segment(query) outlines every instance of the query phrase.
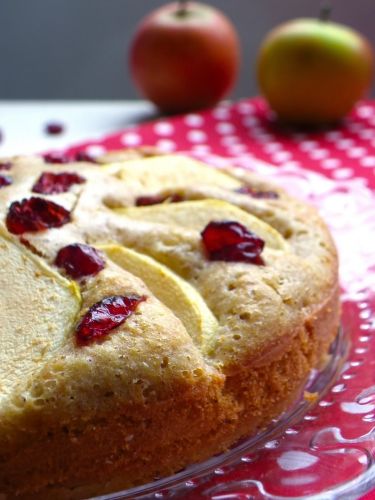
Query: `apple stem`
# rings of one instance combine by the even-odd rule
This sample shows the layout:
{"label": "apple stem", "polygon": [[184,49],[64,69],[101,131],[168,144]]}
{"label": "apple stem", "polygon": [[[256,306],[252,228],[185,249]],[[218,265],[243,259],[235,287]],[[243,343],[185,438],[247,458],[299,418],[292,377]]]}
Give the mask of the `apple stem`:
{"label": "apple stem", "polygon": [[319,18],[322,21],[329,21],[331,17],[332,9],[332,7],[329,1],[322,3],[320,11]]}
{"label": "apple stem", "polygon": [[187,6],[188,0],[179,0],[178,2],[178,6],[177,15],[182,17],[186,15],[187,11]]}

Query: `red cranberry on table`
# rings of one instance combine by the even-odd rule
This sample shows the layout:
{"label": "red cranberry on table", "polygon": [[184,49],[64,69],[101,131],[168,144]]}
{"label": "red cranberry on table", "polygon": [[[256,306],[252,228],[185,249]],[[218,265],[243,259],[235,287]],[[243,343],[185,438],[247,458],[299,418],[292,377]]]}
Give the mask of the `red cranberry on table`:
{"label": "red cranberry on table", "polygon": [[64,125],[58,122],[50,122],[45,125],[45,133],[48,135],[61,135],[64,131]]}

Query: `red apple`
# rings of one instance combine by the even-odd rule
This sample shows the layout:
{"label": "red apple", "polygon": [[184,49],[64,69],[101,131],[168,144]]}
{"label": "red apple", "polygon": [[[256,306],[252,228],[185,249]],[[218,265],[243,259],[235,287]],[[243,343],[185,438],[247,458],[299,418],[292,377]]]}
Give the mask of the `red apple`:
{"label": "red apple", "polygon": [[235,28],[221,12],[207,5],[191,2],[181,2],[166,5],[154,11],[143,20],[137,29],[130,50],[130,70],[134,80],[141,93],[164,112],[183,112],[213,106],[228,93],[236,79],[239,63],[239,43]]}

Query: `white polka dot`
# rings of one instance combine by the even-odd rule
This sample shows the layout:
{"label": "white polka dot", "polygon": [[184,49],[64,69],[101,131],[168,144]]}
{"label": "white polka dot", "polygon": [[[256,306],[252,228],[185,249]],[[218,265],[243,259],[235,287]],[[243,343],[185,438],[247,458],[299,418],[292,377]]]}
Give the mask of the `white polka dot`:
{"label": "white polka dot", "polygon": [[274,153],[283,149],[283,146],[279,143],[275,142],[271,142],[264,145],[264,151],[268,153]]}
{"label": "white polka dot", "polygon": [[239,143],[240,141],[239,137],[234,135],[228,135],[221,138],[220,141],[222,145],[227,146]]}
{"label": "white polka dot", "polygon": [[235,128],[233,124],[228,122],[221,122],[216,125],[216,131],[221,135],[225,135],[232,134],[234,131],[235,133]]}
{"label": "white polka dot", "polygon": [[156,145],[161,151],[166,152],[170,152],[175,150],[176,148],[176,144],[174,141],[167,139],[162,139],[158,141],[157,141]]}
{"label": "white polka dot", "polygon": [[304,474],[298,473],[298,475],[296,475],[289,477],[282,477],[281,482],[284,485],[293,487],[298,486],[310,484],[318,481],[319,477],[318,475],[312,474]]}
{"label": "white polka dot", "polygon": [[286,162],[292,158],[292,154],[290,152],[286,151],[280,151],[275,153],[271,156],[271,160],[276,163],[281,163]]}
{"label": "white polka dot", "polygon": [[258,117],[254,116],[245,116],[243,120],[243,125],[247,127],[252,127],[258,125],[259,121]]}
{"label": "white polka dot", "polygon": [[289,161],[284,164],[284,167],[288,167],[287,168],[292,170],[294,169],[298,169],[301,168],[301,165],[299,161]]}
{"label": "white polka dot", "polygon": [[241,114],[245,114],[250,113],[254,111],[254,105],[248,102],[240,102],[237,106],[238,112]]}
{"label": "white polka dot", "polygon": [[251,136],[256,140],[263,143],[267,142],[271,142],[274,141],[274,136],[271,134],[267,132],[262,128],[261,127],[257,127],[250,131],[249,134]]}
{"label": "white polka dot", "polygon": [[358,135],[359,137],[364,140],[370,140],[375,138],[375,130],[373,129],[365,129],[360,131],[359,130]]}
{"label": "white polka dot", "polygon": [[337,179],[346,179],[354,177],[354,173],[353,169],[349,168],[339,168],[341,169],[337,169],[332,172],[332,176]]}
{"label": "white polka dot", "polygon": [[277,114],[273,111],[271,110],[267,112],[266,118],[271,122],[275,122],[277,119]]}
{"label": "white polka dot", "polygon": [[230,118],[230,111],[228,108],[224,107],[218,107],[212,111],[212,114],[216,119],[221,120],[226,120]]}
{"label": "white polka dot", "polygon": [[237,154],[244,153],[247,151],[247,146],[244,144],[233,144],[235,145],[228,146],[228,151],[231,153]]}
{"label": "white polka dot", "polygon": [[335,145],[337,149],[344,150],[350,148],[351,148],[354,146],[355,142],[353,139],[348,138],[344,138],[338,140]]}
{"label": "white polka dot", "polygon": [[367,455],[360,455],[362,456],[358,457],[358,462],[362,464],[363,465],[367,465],[369,464],[369,460]]}
{"label": "white polka dot", "polygon": [[201,143],[206,141],[207,139],[207,137],[206,133],[200,130],[192,130],[187,133],[187,138],[190,142],[195,143]]}
{"label": "white polka dot", "polygon": [[336,141],[342,137],[342,132],[338,131],[330,131],[325,134],[326,139],[329,141],[335,142]]}
{"label": "white polka dot", "polygon": [[127,146],[135,146],[140,144],[142,139],[140,135],[136,133],[130,132],[123,134],[121,138],[121,143]]}
{"label": "white polka dot", "polygon": [[310,151],[310,157],[313,159],[317,160],[321,160],[328,157],[329,155],[329,151],[325,149],[315,149]]}
{"label": "white polka dot", "polygon": [[367,167],[375,167],[375,156],[368,156],[366,157],[361,159],[360,162],[362,166]]}
{"label": "white polka dot", "polygon": [[361,106],[357,108],[357,115],[362,118],[367,118],[371,117],[374,113],[374,108],[370,106]]}
{"label": "white polka dot", "polygon": [[196,152],[203,153],[208,153],[211,151],[211,147],[206,144],[197,144],[192,146],[192,150]]}
{"label": "white polka dot", "polygon": [[185,118],[185,120],[184,120],[186,124],[187,125],[191,127],[198,127],[202,126],[204,122],[204,118],[200,115],[196,114],[188,114]]}
{"label": "white polka dot", "polygon": [[361,404],[354,402],[342,402],[340,406],[341,406],[342,411],[352,414],[363,414],[368,413],[374,410],[375,408],[375,404]]}
{"label": "white polka dot", "polygon": [[354,122],[352,123],[347,124],[347,129],[353,132],[357,132],[363,129],[364,127],[365,126],[361,123]]}
{"label": "white polka dot", "polygon": [[341,165],[341,161],[339,159],[335,158],[328,158],[323,160],[322,159],[321,165],[323,168],[328,169],[333,169],[338,167]]}
{"label": "white polka dot", "polygon": [[286,471],[293,471],[307,468],[313,465],[318,461],[317,457],[308,453],[301,451],[287,451],[277,458],[277,462],[280,468]]}
{"label": "white polka dot", "polygon": [[172,135],[174,131],[174,127],[171,123],[167,122],[159,122],[154,125],[154,131],[157,135],[166,136]]}
{"label": "white polka dot", "polygon": [[317,142],[316,141],[306,140],[304,141],[302,141],[299,146],[301,150],[306,152],[309,151],[310,151],[318,147],[319,146]]}
{"label": "white polka dot", "polygon": [[292,137],[296,142],[300,142],[306,139],[306,134],[300,133],[294,133],[293,132]]}
{"label": "white polka dot", "polygon": [[347,154],[350,158],[359,158],[367,153],[367,151],[365,148],[361,147],[355,147],[350,149],[346,152]]}
{"label": "white polka dot", "polygon": [[105,154],[107,151],[105,147],[101,145],[91,145],[87,147],[86,147],[85,151],[91,156],[93,157],[97,157]]}

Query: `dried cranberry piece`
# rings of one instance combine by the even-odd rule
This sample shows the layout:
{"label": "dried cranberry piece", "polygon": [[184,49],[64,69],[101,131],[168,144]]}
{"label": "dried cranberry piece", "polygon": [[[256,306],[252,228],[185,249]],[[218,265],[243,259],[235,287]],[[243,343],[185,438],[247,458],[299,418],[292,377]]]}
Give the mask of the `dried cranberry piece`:
{"label": "dried cranberry piece", "polygon": [[45,127],[45,133],[49,135],[58,135],[62,134],[64,130],[64,126],[60,123],[56,122],[50,122],[52,123],[47,123]]}
{"label": "dried cranberry piece", "polygon": [[67,245],[59,250],[54,263],[59,267],[63,268],[70,277],[77,279],[98,274],[105,266],[105,261],[99,252],[94,248],[88,245],[76,243],[76,244]]}
{"label": "dried cranberry piece", "polygon": [[60,173],[44,172],[33,186],[32,191],[36,193],[47,194],[55,194],[67,192],[73,184],[80,184],[85,182],[85,178],[73,172],[62,172]]}
{"label": "dried cranberry piece", "polygon": [[82,150],[80,151],[79,151],[75,154],[74,159],[79,162],[84,162],[97,163],[96,158],[92,155],[91,155],[86,151]]}
{"label": "dried cranberry piece", "polygon": [[10,162],[0,162],[0,170],[10,170],[12,166],[12,163]]}
{"label": "dried cranberry piece", "polygon": [[263,250],[265,244],[263,240],[240,223],[233,221],[215,221],[209,223],[201,233],[202,240],[210,260],[215,261],[245,262],[264,266],[264,262],[260,255]]}
{"label": "dried cranberry piece", "polygon": [[136,309],[139,303],[147,299],[143,296],[131,295],[129,296],[110,296],[94,304],[83,317],[76,328],[76,337],[79,343],[83,343],[91,340],[100,338],[106,335],[113,329],[122,324]]}
{"label": "dried cranberry piece", "polygon": [[249,186],[244,186],[237,189],[236,188],[236,192],[243,194],[247,194],[255,198],[262,199],[275,199],[279,198],[279,194],[277,192],[271,191],[257,191],[252,188]]}
{"label": "dried cranberry piece", "polygon": [[12,184],[12,180],[11,177],[3,175],[0,175],[0,188],[2,188]]}
{"label": "dried cranberry piece", "polygon": [[10,205],[6,219],[6,224],[9,231],[14,234],[22,234],[29,231],[34,232],[45,230],[49,228],[60,227],[70,221],[70,212],[63,207],[49,200],[37,197],[33,197],[28,199],[24,199],[20,202],[16,201]]}
{"label": "dried cranberry piece", "polygon": [[70,161],[69,157],[64,154],[65,153],[57,152],[51,152],[43,156],[44,160],[48,163],[55,164],[62,164],[69,163]]}
{"label": "dried cranberry piece", "polygon": [[163,203],[164,201],[168,201],[170,203],[174,203],[184,201],[184,199],[181,195],[177,194],[173,194],[171,195],[155,195],[141,196],[136,199],[136,206],[148,206]]}

